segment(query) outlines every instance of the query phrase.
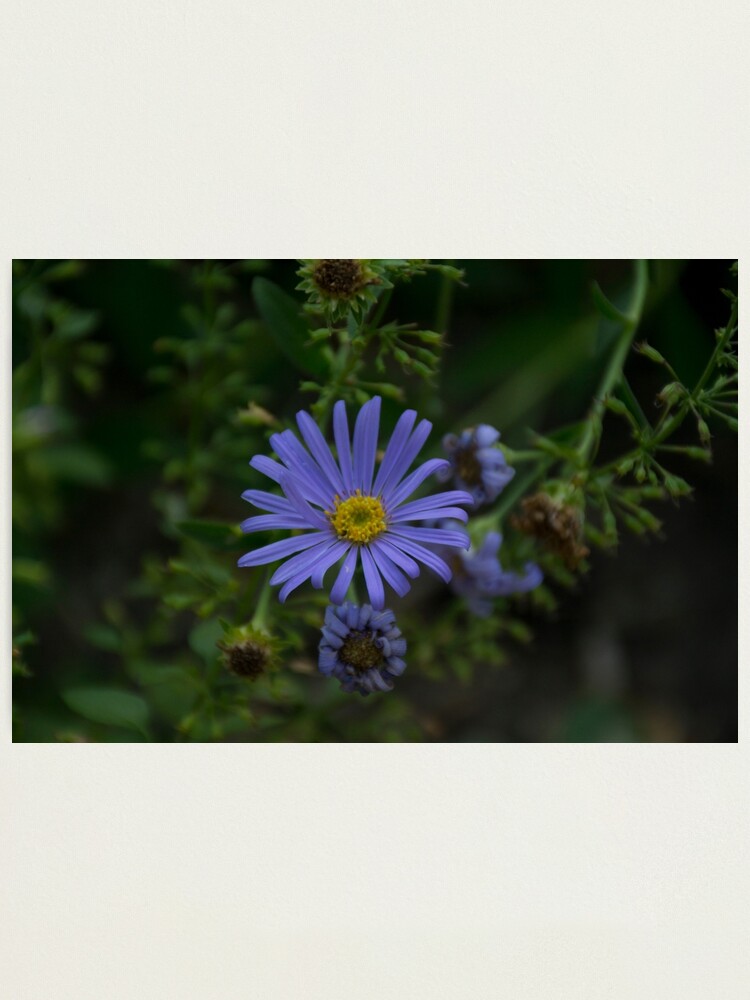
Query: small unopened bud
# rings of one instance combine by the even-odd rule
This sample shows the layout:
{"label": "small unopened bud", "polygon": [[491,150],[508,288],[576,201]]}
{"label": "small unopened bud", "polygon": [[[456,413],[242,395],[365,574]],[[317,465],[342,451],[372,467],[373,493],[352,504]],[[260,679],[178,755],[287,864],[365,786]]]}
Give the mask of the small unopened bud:
{"label": "small unopened bud", "polygon": [[630,472],[635,464],[633,459],[628,458],[623,460],[617,464],[615,471],[618,476],[623,476]]}
{"label": "small unopened bud", "polygon": [[657,400],[668,407],[675,406],[685,394],[685,389],[679,382],[672,382],[665,386],[657,396]]}
{"label": "small unopened bud", "polygon": [[693,446],[684,446],[682,450],[685,455],[691,459],[708,463],[712,462],[712,454],[710,450]]}
{"label": "small unopened bud", "polygon": [[659,364],[666,364],[664,357],[654,348],[645,342],[643,342],[635,345],[635,350],[652,361]]}
{"label": "small unopened bud", "polygon": [[674,498],[688,495],[692,492],[692,488],[683,478],[668,473],[664,478],[664,485],[668,493]]}
{"label": "small unopened bud", "polygon": [[254,402],[250,401],[246,407],[238,412],[237,419],[239,423],[252,426],[265,426],[274,427],[278,426],[278,420],[268,411]]}
{"label": "small unopened bud", "polygon": [[655,533],[659,531],[662,526],[662,522],[644,507],[639,507],[636,515],[646,529]]}
{"label": "small unopened bud", "polygon": [[608,396],[605,401],[605,406],[611,411],[616,414],[629,417],[630,413],[625,404],[620,400],[613,396]]}

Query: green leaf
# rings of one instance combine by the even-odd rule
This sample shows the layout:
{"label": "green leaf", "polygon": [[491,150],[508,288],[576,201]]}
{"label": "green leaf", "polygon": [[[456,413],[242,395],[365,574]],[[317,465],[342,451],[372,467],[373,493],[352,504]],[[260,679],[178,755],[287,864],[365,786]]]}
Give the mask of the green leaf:
{"label": "green leaf", "polygon": [[103,487],[108,485],[113,475],[113,470],[110,462],[97,451],[87,445],[79,444],[54,445],[44,451],[43,458],[46,471],[60,479],[95,487]]}
{"label": "green leaf", "polygon": [[99,321],[99,315],[92,311],[80,310],[61,305],[55,308],[52,318],[56,325],[56,334],[63,339],[74,340],[86,336],[95,329]]}
{"label": "green leaf", "polygon": [[94,622],[85,627],[84,632],[84,636],[87,642],[100,649],[110,652],[119,652],[122,646],[122,639],[119,632],[111,626],[98,622]]}
{"label": "green leaf", "polygon": [[88,719],[101,724],[119,726],[135,730],[147,736],[146,726],[148,719],[148,705],[144,699],[128,691],[112,687],[77,687],[61,692],[62,699],[70,709]]}
{"label": "green leaf", "polygon": [[193,607],[200,598],[193,594],[181,593],[165,594],[163,598],[163,603],[174,610],[181,611]]}
{"label": "green leaf", "polygon": [[29,584],[36,587],[47,587],[50,583],[50,573],[48,567],[41,562],[33,559],[17,557],[12,562],[12,579],[16,581]]}
{"label": "green leaf", "polygon": [[29,645],[32,645],[36,643],[36,637],[29,629],[27,631],[19,635],[13,637],[13,645],[18,648]]}
{"label": "green leaf", "polygon": [[268,279],[256,276],[252,286],[253,297],[269,332],[277,345],[295,366],[302,371],[320,378],[325,378],[328,373],[323,356],[313,347],[308,344],[311,332],[301,315],[299,304]]}
{"label": "green leaf", "polygon": [[219,621],[212,619],[200,623],[191,630],[188,639],[188,643],[191,649],[209,665],[216,661],[219,655],[217,644],[224,634],[224,629]]}

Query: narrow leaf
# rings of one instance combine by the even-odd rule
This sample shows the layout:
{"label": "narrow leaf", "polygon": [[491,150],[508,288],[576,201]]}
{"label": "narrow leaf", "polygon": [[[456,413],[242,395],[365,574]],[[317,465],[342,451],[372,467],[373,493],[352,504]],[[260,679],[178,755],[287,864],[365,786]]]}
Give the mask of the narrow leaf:
{"label": "narrow leaf", "polygon": [[256,276],[252,287],[253,297],[270,334],[277,345],[294,365],[303,372],[322,378],[327,377],[327,370],[323,357],[315,347],[309,344],[311,332],[301,315],[298,303],[268,279]]}

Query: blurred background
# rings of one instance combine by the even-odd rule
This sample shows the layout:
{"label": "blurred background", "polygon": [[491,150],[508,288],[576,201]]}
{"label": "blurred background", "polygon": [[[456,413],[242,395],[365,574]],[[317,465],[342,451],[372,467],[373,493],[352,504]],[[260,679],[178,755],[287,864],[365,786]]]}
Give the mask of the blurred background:
{"label": "blurred background", "polygon": [[[312,398],[299,390],[300,374],[267,329],[256,308],[252,283],[261,274],[301,302],[295,261],[15,261],[13,304],[13,526],[14,734],[15,741],[146,740],[735,741],[737,737],[737,436],[716,425],[711,465],[675,458],[671,468],[696,488],[691,499],[658,505],[663,537],[622,536],[617,553],[593,552],[589,570],[568,589],[549,584],[549,599],[516,601],[508,628],[474,634],[474,624],[451,616],[451,634],[432,635],[431,625],[452,599],[428,579],[407,596],[409,667],[391,695],[366,699],[347,697],[314,670],[322,603],[308,593],[279,611],[278,626],[287,643],[278,674],[251,684],[233,677],[217,659],[221,617],[237,625],[250,618],[257,596],[252,575],[235,567],[247,545],[232,528],[251,512],[239,497],[244,488],[263,485],[246,465],[253,454],[266,451],[271,419],[287,420]],[[528,429],[550,431],[585,414],[601,371],[594,349],[598,317],[590,294],[593,279],[613,298],[629,284],[630,261],[474,261],[450,262],[465,270],[464,284],[450,289],[433,273],[396,288],[387,317],[433,329],[448,316],[448,345],[437,385],[393,375],[406,388],[406,402],[434,421],[433,452],[442,434],[482,421],[498,427],[511,448],[528,445]],[[645,317],[637,336],[659,349],[689,386],[696,380],[714,346],[713,331],[727,321],[730,261],[654,261]],[[648,361],[632,352],[626,367],[632,388],[649,416],[663,381]],[[627,429],[608,417],[602,448],[613,455],[627,447]],[[392,428],[401,406],[386,400],[383,434]]]}

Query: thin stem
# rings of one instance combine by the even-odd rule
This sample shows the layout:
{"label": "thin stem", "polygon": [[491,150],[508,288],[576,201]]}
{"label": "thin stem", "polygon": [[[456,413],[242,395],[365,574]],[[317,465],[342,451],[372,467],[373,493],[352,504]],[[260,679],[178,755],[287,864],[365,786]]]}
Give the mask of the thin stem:
{"label": "thin stem", "polygon": [[267,614],[271,595],[270,578],[272,572],[271,568],[267,568],[263,576],[260,586],[260,593],[255,612],[251,621],[251,628],[259,630],[266,628]]}
{"label": "thin stem", "polygon": [[619,384],[617,388],[623,400],[633,413],[642,429],[650,431],[651,427],[650,423],[644,412],[627,379],[623,374]]}
{"label": "thin stem", "polygon": [[387,289],[381,296],[371,319],[365,320],[357,330],[353,337],[347,343],[348,353],[343,360],[340,371],[321,396],[317,410],[318,423],[324,428],[339,391],[355,371],[360,363],[363,354],[379,327],[392,296],[392,289]]}
{"label": "thin stem", "polygon": [[693,390],[692,395],[695,396],[703,387],[713,371],[728,341],[735,331],[738,317],[738,304],[736,298],[733,302],[729,320],[723,330],[716,344],[713,352],[702,375]]}
{"label": "thin stem", "polygon": [[640,322],[648,285],[648,273],[646,260],[636,260],[635,265],[635,279],[631,301],[626,314],[623,314],[623,326],[595,395],[582,438],[577,450],[583,462],[587,462],[595,449],[598,438],[598,431],[607,397],[621,379],[623,367],[631,346],[633,338]]}

